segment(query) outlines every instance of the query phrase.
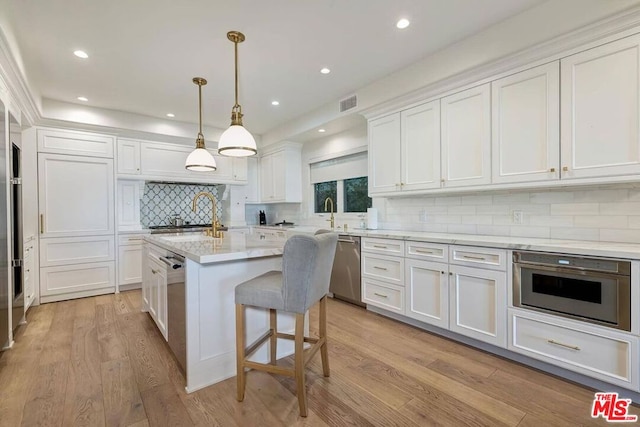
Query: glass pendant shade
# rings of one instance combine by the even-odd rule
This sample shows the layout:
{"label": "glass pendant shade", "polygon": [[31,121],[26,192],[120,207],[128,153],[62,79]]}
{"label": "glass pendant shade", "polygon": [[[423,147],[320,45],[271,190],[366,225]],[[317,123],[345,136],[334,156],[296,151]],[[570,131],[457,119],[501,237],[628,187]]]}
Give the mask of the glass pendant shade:
{"label": "glass pendant shade", "polygon": [[257,148],[255,140],[249,131],[244,128],[242,124],[242,118],[243,116],[241,107],[238,102],[238,43],[245,41],[245,36],[241,33],[237,31],[231,31],[227,33],[228,39],[234,43],[235,65],[235,103],[232,110],[230,127],[222,134],[218,144],[218,153],[225,156],[236,157],[242,157],[251,156],[257,154]]}
{"label": "glass pendant shade", "polygon": [[221,136],[218,146],[219,153],[231,157],[242,157],[255,155],[257,153],[256,142],[252,135],[242,125],[234,125],[232,124]]}
{"label": "glass pendant shade", "polygon": [[197,148],[190,153],[186,160],[185,164],[185,168],[192,171],[203,172],[208,172],[217,170],[215,160],[211,153],[204,148]]}
{"label": "glass pendant shade", "polygon": [[199,93],[199,130],[196,141],[196,148],[188,156],[185,163],[185,167],[187,170],[199,172],[208,172],[215,171],[217,168],[215,160],[212,154],[206,150],[204,137],[202,133],[202,98],[201,94],[202,90],[202,86],[207,84],[207,82],[204,78],[194,77],[192,82],[198,85]]}

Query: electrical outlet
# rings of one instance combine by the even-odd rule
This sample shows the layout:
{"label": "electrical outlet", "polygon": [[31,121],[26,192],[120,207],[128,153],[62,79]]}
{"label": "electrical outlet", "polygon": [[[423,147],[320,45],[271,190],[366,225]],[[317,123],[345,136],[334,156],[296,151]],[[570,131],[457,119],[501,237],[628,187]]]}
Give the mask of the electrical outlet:
{"label": "electrical outlet", "polygon": [[419,213],[419,222],[427,222],[427,211],[423,209]]}
{"label": "electrical outlet", "polygon": [[516,210],[512,211],[512,222],[516,224],[522,224],[523,222],[523,212],[520,210]]}

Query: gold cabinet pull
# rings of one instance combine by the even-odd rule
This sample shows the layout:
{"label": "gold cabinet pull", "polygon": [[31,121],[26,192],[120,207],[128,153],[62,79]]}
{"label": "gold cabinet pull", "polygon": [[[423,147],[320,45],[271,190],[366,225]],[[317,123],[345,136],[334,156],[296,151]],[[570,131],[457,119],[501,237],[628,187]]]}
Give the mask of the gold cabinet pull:
{"label": "gold cabinet pull", "polygon": [[565,172],[566,172],[570,169],[566,166],[563,166],[562,170]]}
{"label": "gold cabinet pull", "polygon": [[550,168],[549,172],[553,172],[552,173],[556,171],[556,169],[554,168]]}
{"label": "gold cabinet pull", "polygon": [[387,246],[381,245],[376,245],[374,244],[373,246],[374,248],[387,249]]}
{"label": "gold cabinet pull", "polygon": [[388,269],[384,267],[374,266],[373,268],[375,269],[387,271]]}
{"label": "gold cabinet pull", "polygon": [[388,296],[386,295],[375,292],[374,291],[374,295],[384,298],[388,298]]}
{"label": "gold cabinet pull", "polygon": [[433,251],[421,249],[415,249],[416,254],[417,253],[428,254],[432,254],[435,252]]}
{"label": "gold cabinet pull", "polygon": [[44,232],[44,214],[40,214],[40,233],[43,234]]}
{"label": "gold cabinet pull", "polygon": [[580,347],[572,345],[566,344],[559,342],[556,341],[552,339],[548,339],[547,341],[548,343],[570,349],[578,351],[582,350],[580,348]]}

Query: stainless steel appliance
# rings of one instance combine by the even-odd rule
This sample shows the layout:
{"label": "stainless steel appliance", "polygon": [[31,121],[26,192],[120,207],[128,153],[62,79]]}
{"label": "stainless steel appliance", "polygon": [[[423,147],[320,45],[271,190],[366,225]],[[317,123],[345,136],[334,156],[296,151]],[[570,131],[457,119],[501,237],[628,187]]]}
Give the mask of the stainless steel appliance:
{"label": "stainless steel appliance", "polygon": [[630,298],[631,268],[630,261],[601,258],[593,258],[546,253],[530,252],[513,252],[513,302],[514,306],[550,313],[627,331],[631,331],[631,302]]}
{"label": "stainless steel appliance", "polygon": [[8,124],[8,112],[1,100],[0,102],[0,348],[5,348],[11,345],[10,338],[10,313],[11,307],[9,303],[11,294],[7,271],[9,267],[8,260],[9,260],[8,245],[9,233],[7,229],[7,168],[7,153],[9,129]]}
{"label": "stainless steel appliance", "polygon": [[[10,134],[10,149],[9,153],[10,175],[10,202],[11,252],[10,256],[12,271],[11,297],[12,305],[12,328],[15,330],[25,316],[24,307],[24,295],[23,248],[22,203],[21,160],[21,148],[13,141],[13,135]],[[16,123],[10,123],[12,129]]]}
{"label": "stainless steel appliance", "polygon": [[163,257],[159,257],[167,266],[167,325],[168,343],[178,363],[184,372],[186,368],[186,337],[185,284],[185,259],[180,255],[173,253],[169,253]]}
{"label": "stainless steel appliance", "polygon": [[332,272],[330,286],[330,292],[333,293],[334,297],[361,306],[366,306],[362,303],[361,292],[361,272],[360,237],[347,235],[339,235],[337,247]]}

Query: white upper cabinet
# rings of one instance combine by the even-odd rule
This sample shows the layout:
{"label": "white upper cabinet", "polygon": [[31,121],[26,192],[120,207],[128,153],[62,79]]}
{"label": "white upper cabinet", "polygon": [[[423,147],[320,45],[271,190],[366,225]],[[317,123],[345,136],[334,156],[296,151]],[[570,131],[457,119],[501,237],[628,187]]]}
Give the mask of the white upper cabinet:
{"label": "white upper cabinet", "polygon": [[43,128],[37,130],[37,134],[38,152],[47,153],[64,154],[97,157],[113,158],[115,137],[111,136],[78,131],[51,129]]}
{"label": "white upper cabinet", "polygon": [[113,160],[95,157],[71,156],[54,154],[40,153],[38,157],[38,173],[40,228],[41,237],[65,237],[114,234],[114,184]]}
{"label": "white upper cabinet", "polygon": [[640,148],[639,119],[640,89],[639,85],[640,37],[636,35],[597,47],[562,59],[561,64],[561,133],[561,151],[562,179],[639,174],[640,170]]}
{"label": "white upper cabinet", "polygon": [[369,149],[369,174],[368,178],[369,194],[388,193],[400,190],[401,176],[401,153],[400,146],[401,142],[400,133],[400,113],[396,113],[381,118],[369,121],[368,127]]}
{"label": "white upper cabinet", "polygon": [[441,99],[442,174],[443,178],[443,187],[457,187],[488,184],[491,182],[490,156],[491,150],[491,101],[490,84],[488,83],[452,95]]}
{"label": "white upper cabinet", "polygon": [[508,183],[542,181],[559,178],[559,134],[560,130],[559,117],[559,62],[554,62],[509,76],[491,83],[492,107],[492,183]]}
{"label": "white upper cabinet", "polygon": [[263,153],[259,163],[260,177],[260,195],[262,203],[291,202],[295,202],[299,203],[302,199],[301,170],[301,144],[287,143],[272,151],[268,151]]}
{"label": "white upper cabinet", "polygon": [[123,139],[118,139],[117,146],[117,173],[121,174],[140,175],[140,143],[139,141]]}
{"label": "white upper cabinet", "polygon": [[401,190],[418,190],[440,188],[440,101],[436,100],[401,112],[401,180],[400,184]]}

